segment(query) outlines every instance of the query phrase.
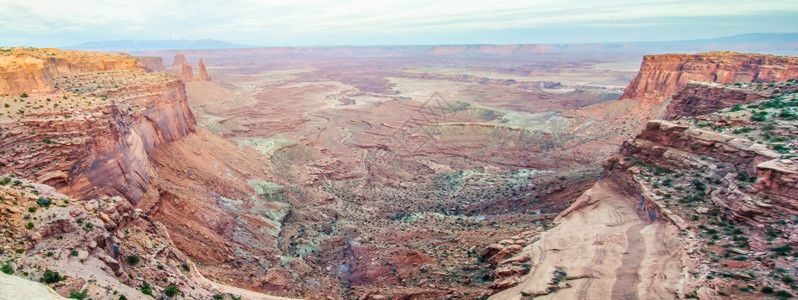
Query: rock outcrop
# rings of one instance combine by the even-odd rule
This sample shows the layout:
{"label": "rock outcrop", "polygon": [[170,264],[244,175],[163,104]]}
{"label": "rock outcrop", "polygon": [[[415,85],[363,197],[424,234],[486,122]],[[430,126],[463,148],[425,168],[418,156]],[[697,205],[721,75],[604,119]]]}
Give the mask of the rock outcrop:
{"label": "rock outcrop", "polygon": [[183,65],[183,63],[189,64],[188,60],[187,60],[183,54],[175,54],[173,58],[172,67],[179,68]]}
{"label": "rock outcrop", "polygon": [[199,59],[198,73],[195,77],[192,65],[188,61],[183,54],[176,54],[174,57],[174,61],[170,68],[170,70],[177,73],[182,82],[187,83],[196,81],[199,82],[207,82],[212,80],[207,72],[206,66],[202,58]]}
{"label": "rock outcrop", "polygon": [[142,56],[138,57],[139,61],[143,63],[149,72],[165,72],[166,70],[162,58],[158,56]]}
{"label": "rock outcrop", "polygon": [[747,54],[732,52],[709,52],[697,54],[670,54],[645,56],[638,74],[634,80],[627,87],[621,99],[635,99],[656,102],[661,102],[671,97],[691,81],[722,83],[784,81],[798,77],[798,58],[757,54]]}
{"label": "rock outcrop", "polygon": [[182,82],[190,82],[194,79],[193,70],[190,64],[189,64],[185,62],[181,65],[178,75]]}
{"label": "rock outcrop", "polygon": [[199,59],[199,70],[198,74],[196,78],[197,81],[211,81],[211,79],[207,72],[203,59]]}

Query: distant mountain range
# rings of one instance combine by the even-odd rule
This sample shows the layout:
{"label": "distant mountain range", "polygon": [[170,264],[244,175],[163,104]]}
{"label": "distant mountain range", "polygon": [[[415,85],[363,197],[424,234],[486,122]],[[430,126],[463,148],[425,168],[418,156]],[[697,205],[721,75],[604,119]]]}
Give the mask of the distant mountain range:
{"label": "distant mountain range", "polygon": [[74,46],[66,47],[68,49],[91,50],[102,51],[130,51],[153,50],[188,49],[222,49],[245,48],[257,47],[256,46],[236,44],[220,40],[206,39],[195,40],[181,39],[171,39],[167,40],[122,40],[100,41],[88,42],[80,44]]}
{"label": "distant mountain range", "polygon": [[749,33],[717,38],[679,41],[645,42],[627,43],[627,45],[650,54],[673,52],[690,52],[719,51],[723,50],[743,52],[764,53],[783,55],[798,55],[798,33]]}
{"label": "distant mountain range", "polygon": [[[798,33],[749,33],[718,38],[676,41],[662,41],[582,44],[578,43],[556,44],[541,44],[553,46],[562,50],[575,47],[582,48],[586,45],[601,45],[606,48],[622,47],[654,52],[667,51],[699,51],[722,50],[747,51],[760,51],[773,50],[789,54],[798,52]],[[143,40],[121,40],[88,42],[65,48],[70,49],[133,52],[165,50],[214,49],[259,48],[268,46],[254,45],[245,45],[210,39],[193,40],[181,39],[147,41]],[[334,47],[297,47],[301,48],[336,48]],[[371,46],[360,46],[344,48],[367,48]],[[388,46],[401,48],[406,46]]]}
{"label": "distant mountain range", "polygon": [[747,34],[742,34],[730,36],[710,39],[688,40],[682,42],[705,43],[798,43],[798,33],[749,33]]}

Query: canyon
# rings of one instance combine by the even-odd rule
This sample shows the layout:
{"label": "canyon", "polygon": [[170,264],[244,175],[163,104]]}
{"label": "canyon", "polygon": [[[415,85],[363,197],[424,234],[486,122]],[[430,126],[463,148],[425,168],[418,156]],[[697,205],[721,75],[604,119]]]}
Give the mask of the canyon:
{"label": "canyon", "polygon": [[280,297],[370,299],[461,298],[684,298],[757,297],[764,286],[784,293],[792,287],[768,274],[796,277],[792,255],[797,174],[794,154],[797,58],[727,52],[655,55],[641,57],[622,52],[596,53],[587,61],[580,50],[530,45],[523,46],[278,48],[147,52],[141,56],[51,49],[3,48],[0,57],[0,92],[2,96],[0,175],[2,197],[4,262],[23,278],[37,281],[45,268],[68,276],[50,285],[62,296],[85,290],[93,299],[142,298],[145,285],[158,296],[176,287],[187,298],[234,297],[268,299]]}

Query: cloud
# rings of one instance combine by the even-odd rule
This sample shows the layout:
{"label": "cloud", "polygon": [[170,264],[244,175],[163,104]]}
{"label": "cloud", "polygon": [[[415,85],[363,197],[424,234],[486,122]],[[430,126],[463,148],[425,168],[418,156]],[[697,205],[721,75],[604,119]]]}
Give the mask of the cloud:
{"label": "cloud", "polygon": [[512,1],[506,0],[470,2],[458,0],[423,1],[419,0],[393,1],[353,0],[335,1],[321,0],[277,1],[237,0],[185,0],[169,1],[155,0],[119,1],[78,0],[68,1],[38,0],[0,0],[0,37],[38,36],[42,37],[62,35],[90,40],[112,37],[123,39],[155,39],[177,37],[194,38],[241,39],[300,38],[322,35],[333,36],[395,34],[407,35],[484,30],[500,30],[546,26],[581,26],[628,27],[634,24],[650,24],[647,19],[687,18],[781,14],[798,14],[798,2],[791,0],[767,0],[761,1],[723,0],[690,1],[674,0],[611,0],[607,1],[541,0]]}

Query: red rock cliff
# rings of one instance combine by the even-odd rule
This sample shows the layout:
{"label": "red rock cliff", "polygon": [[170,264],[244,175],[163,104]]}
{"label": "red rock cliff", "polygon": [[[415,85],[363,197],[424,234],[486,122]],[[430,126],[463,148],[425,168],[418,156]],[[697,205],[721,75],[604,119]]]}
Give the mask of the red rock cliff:
{"label": "red rock cliff", "polygon": [[[78,198],[96,197],[106,195],[122,195],[135,204],[148,194],[157,195],[157,182],[155,173],[148,160],[148,154],[159,146],[179,139],[188,134],[196,122],[188,105],[183,83],[167,73],[145,73],[135,58],[121,57],[122,62],[113,62],[106,59],[92,60],[95,53],[75,52],[77,61],[87,62],[88,66],[72,65],[55,73],[64,75],[50,77],[60,92],[32,95],[21,101],[13,101],[16,95],[5,96],[1,101],[11,105],[7,109],[19,112],[15,115],[6,114],[0,118],[1,135],[0,148],[5,150],[0,156],[0,172],[22,172],[57,188],[62,192]],[[123,65],[127,62],[130,68],[122,71],[86,72],[86,70],[105,70],[91,66],[101,65],[106,66]],[[47,71],[59,69],[45,64],[41,68]],[[34,72],[20,77],[36,77]],[[83,72],[64,73],[71,69]],[[0,73],[0,77],[8,77],[7,73]],[[78,57],[82,53],[87,57]]]}
{"label": "red rock cliff", "polygon": [[679,90],[683,88],[691,81],[723,83],[729,83],[763,81],[784,81],[789,79],[798,78],[798,58],[767,55],[761,54],[745,54],[733,52],[710,52],[697,54],[676,54],[654,55],[645,56],[638,74],[634,80],[628,85],[621,99],[637,99],[655,102],[661,102],[672,96]]}
{"label": "red rock cliff", "polygon": [[183,63],[189,64],[189,63],[183,54],[175,54],[173,58],[172,67],[179,67],[183,65]]}
{"label": "red rock cliff", "polygon": [[178,74],[179,78],[184,82],[189,82],[193,80],[193,72],[192,68],[190,64],[183,62],[180,70]]}

